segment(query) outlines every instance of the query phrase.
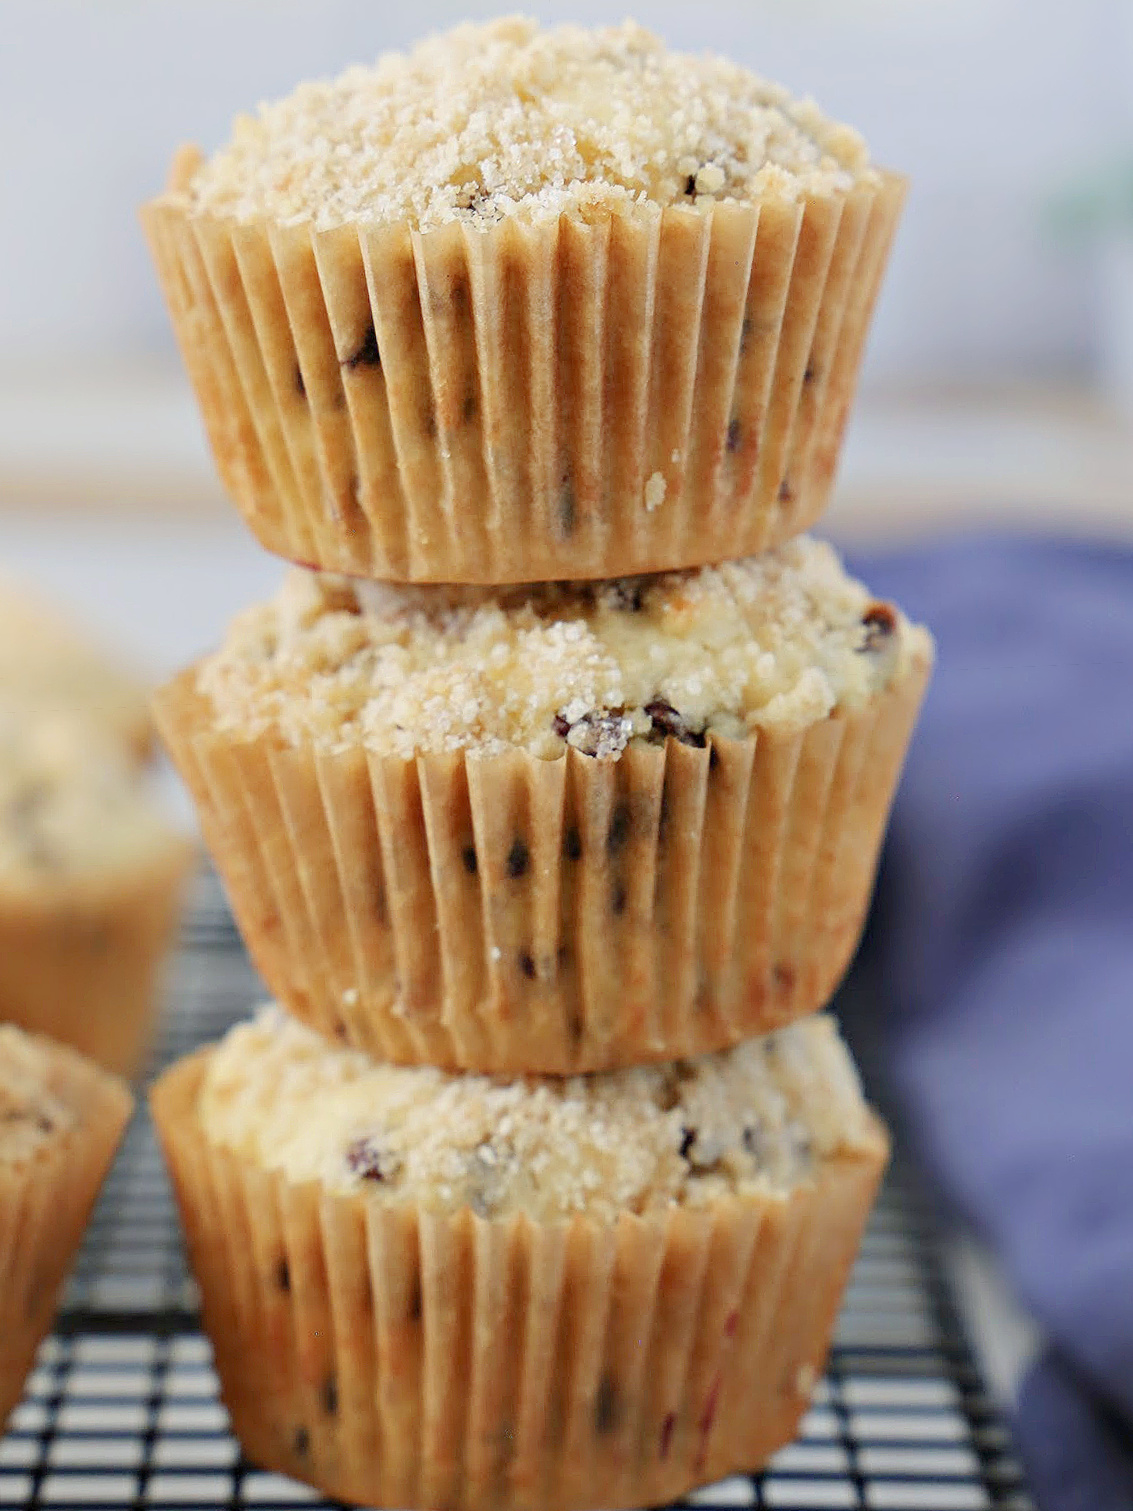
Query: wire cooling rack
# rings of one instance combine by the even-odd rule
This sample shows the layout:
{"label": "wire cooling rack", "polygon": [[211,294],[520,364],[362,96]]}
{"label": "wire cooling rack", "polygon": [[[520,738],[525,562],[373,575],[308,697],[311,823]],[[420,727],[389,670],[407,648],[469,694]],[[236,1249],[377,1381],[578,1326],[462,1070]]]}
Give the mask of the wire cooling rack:
{"label": "wire cooling rack", "polygon": [[[56,1330],[46,1342],[0,1447],[0,1505],[29,1507],[182,1508],[258,1508],[332,1505],[304,1486],[244,1463],[220,1401],[208,1343],[197,1328],[195,1289],[185,1267],[174,1206],[145,1109],[132,1124],[85,1241]],[[731,1478],[689,1497],[689,1505],[718,1508],[875,1508],[879,1511],[1033,1511],[1009,1439],[964,1341],[937,1258],[930,1222],[908,1189],[889,1185],[871,1223],[844,1307],[835,1348],[798,1438],[760,1476]],[[223,1033],[262,993],[212,877],[203,877],[193,903],[171,985],[166,1024],[152,1069]]]}

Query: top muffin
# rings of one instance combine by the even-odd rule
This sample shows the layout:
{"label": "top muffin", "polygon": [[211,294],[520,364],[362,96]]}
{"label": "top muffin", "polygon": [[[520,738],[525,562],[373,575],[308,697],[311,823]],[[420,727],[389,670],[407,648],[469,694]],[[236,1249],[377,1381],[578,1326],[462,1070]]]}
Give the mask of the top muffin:
{"label": "top muffin", "polygon": [[694,567],[761,552],[807,529],[822,512],[831,484],[873,305],[905,192],[901,178],[874,166],[858,133],[744,68],[717,57],[677,53],[635,24],[591,30],[514,18],[461,28],[327,81],[311,82],[236,123],[232,140],[208,160],[194,147],[176,155],[168,188],[142,215],[222,478],[261,544],[302,565],[374,580],[485,585],[619,576]]}
{"label": "top muffin", "polygon": [[407,54],[385,54],[372,67],[352,67],[335,79],[304,84],[287,98],[237,120],[232,141],[196,174],[188,189],[194,205],[217,214],[312,221],[322,229],[356,221],[433,228],[457,219],[539,218],[644,199],[663,205],[758,199],[769,191],[788,196],[847,188],[870,172],[865,144],[855,131],[826,117],[812,101],[795,101],[785,90],[722,58],[670,52],[659,39],[633,22],[592,31],[569,25],[541,31],[531,19],[513,17],[481,25],[468,24],[420,44]]}

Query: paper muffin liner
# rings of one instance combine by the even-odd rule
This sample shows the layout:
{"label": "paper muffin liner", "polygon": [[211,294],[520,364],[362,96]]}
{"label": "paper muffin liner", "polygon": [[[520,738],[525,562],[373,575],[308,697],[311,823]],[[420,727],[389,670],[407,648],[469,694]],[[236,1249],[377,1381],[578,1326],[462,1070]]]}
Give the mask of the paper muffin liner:
{"label": "paper muffin liner", "polygon": [[768,1191],[599,1224],[582,1216],[553,1226],[523,1216],[480,1218],[468,1208],[451,1217],[329,1192],[254,1166],[206,1138],[195,1111],[207,1050],[169,1070],[153,1091],[154,1114],[175,1186],[226,1405],[248,1457],[346,1500],[386,1505],[490,1510],[656,1505],[728,1473],[757,1468],[793,1435],[824,1362],[840,1298],[888,1152],[880,1124],[866,1149],[817,1163],[814,1177],[784,1194]]}
{"label": "paper muffin liner", "polygon": [[0,1019],[73,1046],[109,1070],[131,1077],[141,1068],[156,1025],[161,969],[175,939],[186,877],[197,856],[190,841],[172,835],[153,857],[122,873],[68,882],[34,892],[0,892]]}
{"label": "paper muffin liner", "polygon": [[60,1290],[132,1109],[132,1099],[124,1084],[60,1045],[44,1045],[50,1056],[49,1089],[78,1115],[75,1127],[61,1131],[26,1163],[9,1166],[0,1159],[0,1428],[19,1399],[37,1349],[52,1324]]}
{"label": "paper muffin liner", "polygon": [[905,181],[891,172],[842,194],[705,208],[648,205],[541,222],[456,223],[427,232],[353,225],[329,231],[228,219],[189,210],[181,193],[198,158],[187,148],[175,163],[169,194],[145,207],[142,219],[223,482],[262,544],[285,557],[328,570],[385,580],[491,583],[613,576],[694,566],[760,552],[807,528],[822,512],[830,489],[873,307],[904,197]]}
{"label": "paper muffin liner", "polygon": [[710,740],[708,746],[632,744],[614,761],[596,761],[569,747],[559,760],[541,760],[518,750],[487,756],[460,752],[403,759],[369,754],[360,743],[330,752],[287,744],[271,730],[255,735],[217,730],[211,702],[197,691],[192,668],[161,691],[155,704],[159,727],[197,805],[203,830],[251,955],[268,985],[289,1011],[325,1035],[390,1061],[506,1073],[597,1070],[709,1052],[771,1030],[825,1004],[847,966],[863,923],[884,825],[928,673],[927,655],[860,710],[837,712],[797,734]]}

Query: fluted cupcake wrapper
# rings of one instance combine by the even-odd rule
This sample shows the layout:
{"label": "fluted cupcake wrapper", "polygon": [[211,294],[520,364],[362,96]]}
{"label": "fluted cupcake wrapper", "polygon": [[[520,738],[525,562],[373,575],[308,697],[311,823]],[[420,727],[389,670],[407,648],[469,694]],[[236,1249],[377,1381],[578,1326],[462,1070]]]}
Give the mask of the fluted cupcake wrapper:
{"label": "fluted cupcake wrapper", "polygon": [[509,1073],[596,1070],[704,1053],[780,1026],[825,1004],[846,966],[861,929],[887,813],[928,674],[927,656],[859,710],[839,712],[791,736],[710,739],[708,746],[631,744],[616,761],[597,761],[569,748],[562,759],[543,761],[518,750],[485,757],[460,752],[403,759],[373,755],[359,743],[330,752],[288,745],[272,731],[250,736],[220,730],[191,670],[163,689],[155,703],[159,727],[197,805],[202,827],[250,952],[267,983],[290,1011],[325,1035],[395,1062]]}
{"label": "fluted cupcake wrapper", "polygon": [[64,883],[39,893],[0,895],[0,1012],[4,1020],[71,1045],[111,1071],[130,1076],[139,1071],[151,1041],[157,1015],[160,971],[171,946],[179,918],[186,876],[196,859],[196,849],[189,841],[173,836],[158,852],[126,873]]}
{"label": "fluted cupcake wrapper", "polygon": [[17,1166],[0,1163],[0,1428],[19,1399],[37,1349],[53,1322],[58,1295],[133,1107],[125,1085],[65,1047],[43,1043],[50,1057],[49,1089],[78,1114],[76,1127],[57,1132],[35,1156]]}
{"label": "fluted cupcake wrapper", "polygon": [[286,557],[327,570],[388,580],[490,583],[612,576],[700,565],[759,552],[809,527],[827,502],[872,311],[904,196],[904,179],[883,172],[878,183],[837,195],[696,208],[646,206],[531,224],[512,218],[484,228],[467,221],[424,232],[353,225],[329,231],[234,221],[188,210],[175,192],[145,207],[142,218],[223,481],[262,544]]}
{"label": "fluted cupcake wrapper", "polygon": [[755,1469],[793,1435],[823,1364],[841,1294],[888,1153],[882,1127],[860,1152],[818,1162],[814,1177],[784,1194],[764,1192],[600,1224],[580,1216],[558,1225],[540,1225],[523,1216],[480,1218],[467,1209],[448,1217],[291,1183],[208,1141],[196,1117],[196,1098],[208,1051],[168,1071],[153,1093],[154,1114],[174,1180],[224,1397],[244,1449],[255,1462],[311,1482],[331,1495],[377,1505],[461,1508],[558,1508],[657,1504],[732,1471]]}

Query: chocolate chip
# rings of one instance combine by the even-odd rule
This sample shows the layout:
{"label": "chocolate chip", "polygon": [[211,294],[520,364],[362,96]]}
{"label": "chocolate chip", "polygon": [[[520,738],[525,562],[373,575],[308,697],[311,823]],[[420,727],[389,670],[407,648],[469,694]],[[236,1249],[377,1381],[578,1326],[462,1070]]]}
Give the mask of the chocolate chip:
{"label": "chocolate chip", "polygon": [[614,916],[621,916],[625,911],[628,899],[626,886],[623,881],[619,880],[614,883],[611,894],[611,910]]}
{"label": "chocolate chip", "polygon": [[676,1422],[676,1413],[669,1412],[663,1422],[660,1436],[659,1449],[659,1456],[663,1461],[667,1456],[670,1448],[673,1432]]}
{"label": "chocolate chip", "polygon": [[380,1183],[393,1178],[400,1168],[400,1160],[388,1151],[381,1149],[373,1138],[364,1136],[356,1139],[349,1144],[345,1152],[345,1161],[349,1170],[365,1181]]}
{"label": "chocolate chip", "polygon": [[607,833],[607,849],[610,854],[616,854],[624,847],[630,836],[632,824],[632,817],[629,803],[619,802],[612,813]]}
{"label": "chocolate chip", "polygon": [[717,746],[713,743],[709,748],[709,767],[710,771],[714,771],[720,766],[721,758]]}
{"label": "chocolate chip", "polygon": [[536,967],[534,958],[529,952],[524,951],[520,953],[519,960],[520,968],[523,974],[527,979],[531,980],[535,979],[536,973]]}
{"label": "chocolate chip", "polygon": [[813,383],[817,379],[818,373],[818,366],[812,361],[808,362],[803,377],[803,382],[808,385]]}
{"label": "chocolate chip", "polygon": [[696,174],[689,174],[686,179],[684,192],[686,196],[696,198]]}
{"label": "chocolate chip", "polygon": [[738,418],[733,418],[729,423],[727,431],[726,444],[727,450],[731,453],[736,452],[739,448],[742,435],[742,427]]}
{"label": "chocolate chip", "polygon": [[679,1153],[682,1158],[687,1158],[696,1140],[697,1135],[695,1130],[686,1126],[682,1128],[682,1134],[679,1149]]}
{"label": "chocolate chip", "polygon": [[773,978],[776,991],[785,995],[791,992],[794,988],[796,980],[796,973],[792,967],[778,962],[773,968]]}
{"label": "chocolate chip", "polygon": [[465,870],[470,875],[476,875],[478,870],[478,861],[477,852],[474,844],[470,843],[464,846],[462,850],[462,859]]}
{"label": "chocolate chip", "polygon": [[337,1415],[339,1403],[338,1385],[336,1376],[332,1373],[324,1383],[322,1395],[324,1408],[327,1414],[331,1416]]}
{"label": "chocolate chip", "polygon": [[610,1375],[604,1375],[599,1385],[595,1405],[595,1425],[598,1435],[605,1435],[614,1431],[617,1427],[620,1415],[620,1406],[617,1388]]}
{"label": "chocolate chip", "polygon": [[282,1258],[276,1263],[275,1278],[278,1288],[285,1293],[289,1293],[291,1289],[291,1276],[289,1263],[286,1258]]}
{"label": "chocolate chip", "polygon": [[703,749],[706,743],[706,738],[703,732],[693,731],[674,707],[666,699],[658,698],[645,705],[644,712],[651,719],[652,733],[662,738],[671,737],[676,739],[681,743]]}
{"label": "chocolate chip", "polygon": [[310,1447],[310,1435],[307,1428],[301,1426],[295,1430],[292,1441],[294,1452],[301,1457],[307,1457]]}
{"label": "chocolate chip", "polygon": [[576,825],[569,825],[565,832],[563,846],[567,858],[576,862],[582,856],[582,842],[579,830]]}
{"label": "chocolate chip", "polygon": [[565,739],[569,733],[571,728],[570,722],[560,713],[556,713],[553,720],[553,729],[555,734],[559,737]]}
{"label": "chocolate chip", "polygon": [[568,471],[561,484],[558,501],[558,518],[560,534],[565,539],[572,535],[576,526],[577,507],[572,477]]}
{"label": "chocolate chip", "polygon": [[644,594],[644,586],[641,579],[615,579],[608,584],[608,592],[614,608],[620,612],[640,612],[643,606]]}
{"label": "chocolate chip", "polygon": [[787,503],[793,501],[794,497],[794,493],[788,479],[784,478],[781,482],[778,492],[778,501],[781,503]]}
{"label": "chocolate chip", "polygon": [[529,867],[530,855],[528,847],[522,839],[517,837],[513,842],[508,854],[506,863],[508,876],[513,879],[518,879],[525,875]]}
{"label": "chocolate chip", "polygon": [[860,650],[866,653],[876,653],[885,647],[898,626],[895,611],[887,603],[873,603],[862,617],[862,624],[865,632],[863,642]]}
{"label": "chocolate chip", "polygon": [[342,365],[353,371],[359,368],[381,368],[381,361],[375,328],[371,322],[359,346],[345,359]]}

